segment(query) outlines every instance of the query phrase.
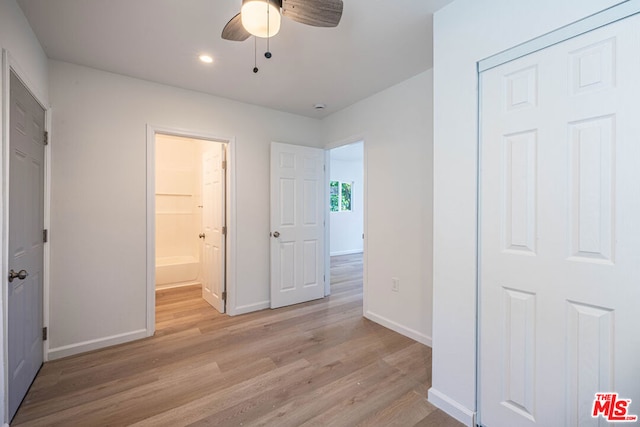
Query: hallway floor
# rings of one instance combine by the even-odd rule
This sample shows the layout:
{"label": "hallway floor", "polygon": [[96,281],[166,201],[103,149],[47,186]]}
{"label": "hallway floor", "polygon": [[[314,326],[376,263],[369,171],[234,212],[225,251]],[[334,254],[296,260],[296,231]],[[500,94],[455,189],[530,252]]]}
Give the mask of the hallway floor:
{"label": "hallway floor", "polygon": [[200,288],[196,286],[157,292],[156,336],[147,339],[46,363],[38,375],[14,420],[12,426],[122,426],[126,425],[155,426],[211,425],[224,426],[393,426],[461,426],[456,421],[428,403],[425,397],[431,381],[431,349],[362,317],[362,255],[349,255],[332,258],[332,295],[324,299],[275,310],[267,310],[234,317],[219,314],[200,298]]}

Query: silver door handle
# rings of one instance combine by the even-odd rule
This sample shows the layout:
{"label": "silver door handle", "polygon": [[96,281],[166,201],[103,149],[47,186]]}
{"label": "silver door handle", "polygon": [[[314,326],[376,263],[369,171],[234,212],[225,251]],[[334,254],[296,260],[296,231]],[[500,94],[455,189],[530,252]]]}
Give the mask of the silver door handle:
{"label": "silver door handle", "polygon": [[16,278],[21,279],[19,280],[24,280],[28,275],[27,271],[23,269],[16,273],[12,268],[9,273],[8,280],[10,282],[11,282]]}
{"label": "silver door handle", "polygon": [[273,233],[273,237],[278,238],[280,235],[281,234],[277,231],[276,231]]}

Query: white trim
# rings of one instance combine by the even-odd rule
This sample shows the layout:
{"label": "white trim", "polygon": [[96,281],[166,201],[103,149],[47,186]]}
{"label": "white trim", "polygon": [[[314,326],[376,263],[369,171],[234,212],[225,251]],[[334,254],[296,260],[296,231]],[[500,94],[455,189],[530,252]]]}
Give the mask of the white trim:
{"label": "white trim", "polygon": [[471,427],[476,427],[476,413],[457,402],[446,395],[431,387],[428,391],[428,401],[435,406],[465,425]]}
{"label": "white trim", "polygon": [[334,256],[349,255],[353,254],[362,253],[364,252],[363,249],[353,249],[351,250],[340,251],[332,252],[331,251],[330,256]]}
{"label": "white trim", "polygon": [[188,282],[183,282],[172,284],[162,285],[156,286],[156,291],[186,287],[193,286],[201,286],[201,282],[197,281],[190,281]]}
{"label": "white trim", "polygon": [[628,0],[624,2],[565,26],[516,46],[487,58],[478,62],[478,71],[482,72],[487,70],[562,42],[610,24],[619,20],[624,19],[640,12],[640,2]]}
{"label": "white trim", "polygon": [[266,309],[270,308],[270,300],[260,302],[239,306],[235,307],[234,314],[232,315],[239,315],[257,311]]}
{"label": "white trim", "polygon": [[[45,153],[44,164],[45,170],[44,181],[44,227],[48,232],[48,240],[43,247],[43,327],[47,327],[50,333],[50,289],[51,229],[51,185],[52,181],[51,172],[52,152],[51,148],[52,134],[52,109],[45,109],[45,129],[48,133],[48,145],[45,145]],[[48,361],[48,353],[50,345],[50,340],[48,339],[43,341],[43,356],[44,362]]]}
{"label": "white trim", "polygon": [[146,321],[145,325],[147,338],[155,333],[155,136],[157,132],[155,128],[147,124],[146,135],[147,140],[146,145],[146,252]]}
{"label": "white trim", "polygon": [[209,133],[147,124],[146,129],[146,168],[147,172],[146,177],[146,216],[147,220],[146,269],[147,302],[146,311],[146,336],[152,336],[155,331],[155,198],[155,140],[156,134],[168,135],[196,139],[215,141],[227,144],[227,167],[226,216],[227,230],[226,243],[227,247],[226,260],[226,289],[227,293],[226,312],[230,315],[237,315],[236,300],[236,197],[235,190],[236,186],[235,167],[235,138],[218,136]]}
{"label": "white trim", "polygon": [[432,338],[420,332],[405,326],[369,311],[364,310],[364,317],[398,333],[414,340],[429,347],[432,347]]}
{"label": "white trim", "polygon": [[363,312],[368,312],[368,296],[369,292],[368,283],[368,255],[369,251],[368,246],[368,238],[369,234],[368,229],[368,216],[369,208],[368,203],[369,199],[368,192],[368,159],[367,144],[365,140],[361,139],[363,143],[363,232],[364,236],[363,241]]}
{"label": "white trim", "polygon": [[331,255],[330,250],[330,184],[331,169],[330,152],[329,149],[325,149],[325,160],[324,193],[325,206],[324,213],[324,221],[325,227],[324,231],[325,255],[324,276],[325,298],[331,294],[331,266],[330,259]]}
{"label": "white trim", "polygon": [[[8,271],[8,233],[9,229],[8,218],[9,194],[9,159],[10,155],[9,140],[9,106],[10,102],[9,95],[9,62],[7,50],[3,49],[2,54],[2,64],[0,98],[2,102],[0,113],[2,114],[0,127],[2,130],[0,137],[2,140],[2,153],[0,165],[0,174],[2,182],[2,198],[0,202],[2,205],[1,209],[2,245],[0,250],[1,262],[1,278],[7,277]],[[9,412],[8,405],[8,398],[9,394],[8,387],[8,356],[7,333],[8,321],[7,306],[8,290],[6,286],[2,286],[0,292],[2,296],[2,328],[0,328],[0,338],[2,365],[3,408],[2,414],[6,421]]]}
{"label": "white trim", "polygon": [[[18,62],[12,55],[10,51],[5,49],[2,51],[6,52],[8,64],[7,65],[7,70],[9,69],[13,70],[23,84],[29,91],[30,93],[36,100],[45,111],[48,109],[48,98],[41,92],[37,86],[33,84],[27,72],[22,68]],[[8,118],[8,111],[7,116]]]}
{"label": "white trim", "polygon": [[232,137],[227,139],[226,159],[227,163],[226,198],[227,202],[226,211],[226,223],[227,227],[226,246],[226,284],[227,300],[225,304],[227,314],[231,316],[238,314],[236,306],[237,302],[237,245],[236,194],[236,147],[235,138]]}
{"label": "white trim", "polygon": [[147,330],[145,329],[138,330],[106,337],[54,348],[50,349],[48,355],[49,360],[53,360],[61,358],[91,351],[124,343],[140,339],[147,337]]}

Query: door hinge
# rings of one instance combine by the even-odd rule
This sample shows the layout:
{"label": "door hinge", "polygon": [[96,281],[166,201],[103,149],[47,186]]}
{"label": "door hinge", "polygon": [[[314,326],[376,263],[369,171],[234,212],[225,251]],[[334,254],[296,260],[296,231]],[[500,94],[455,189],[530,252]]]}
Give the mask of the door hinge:
{"label": "door hinge", "polygon": [[222,300],[226,302],[227,298],[227,293],[228,292],[224,291],[222,293]]}
{"label": "door hinge", "polygon": [[222,233],[225,237],[227,233],[227,228],[228,227],[224,226],[222,228]]}
{"label": "door hinge", "polygon": [[227,166],[227,161],[225,160],[223,161],[222,162],[222,169],[225,170],[226,170]]}
{"label": "door hinge", "polygon": [[323,275],[323,282],[326,282],[326,275]]}
{"label": "door hinge", "polygon": [[43,138],[44,145],[48,145],[49,143],[49,136],[48,131],[44,131],[44,140]]}
{"label": "door hinge", "polygon": [[43,327],[42,332],[42,340],[45,341],[48,339],[48,329],[47,327]]}
{"label": "door hinge", "polygon": [[48,241],[48,231],[49,230],[45,229],[43,231],[43,243],[47,243]]}

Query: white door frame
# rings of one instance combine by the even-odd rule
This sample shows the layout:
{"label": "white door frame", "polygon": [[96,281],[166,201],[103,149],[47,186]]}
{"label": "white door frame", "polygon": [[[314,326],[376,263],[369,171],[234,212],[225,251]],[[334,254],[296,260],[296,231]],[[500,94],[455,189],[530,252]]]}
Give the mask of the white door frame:
{"label": "white door frame", "polygon": [[640,1],[627,1],[616,5],[536,38],[481,60],[477,64],[477,86],[478,90],[477,121],[477,161],[476,178],[477,182],[476,197],[476,283],[476,382],[476,409],[475,419],[482,424],[480,385],[480,315],[482,309],[480,302],[481,285],[480,280],[480,255],[481,241],[480,226],[482,218],[480,216],[480,187],[480,165],[482,153],[482,140],[481,136],[482,110],[481,73],[495,67],[597,29],[634,15],[640,13]]}
{"label": "white door frame", "polygon": [[146,232],[147,239],[146,248],[147,311],[146,322],[146,336],[152,336],[155,332],[155,190],[155,143],[156,135],[160,134],[180,137],[213,141],[227,144],[226,217],[227,226],[226,249],[226,289],[227,293],[226,310],[229,315],[236,315],[236,195],[235,188],[236,184],[235,169],[235,138],[218,136],[209,133],[147,124],[147,154],[147,178],[146,195],[147,199]]}
{"label": "white door frame", "polygon": [[360,136],[353,136],[344,140],[333,142],[325,145],[325,162],[326,166],[325,183],[325,276],[325,296],[330,295],[330,202],[329,192],[330,178],[330,150],[347,145],[363,142],[363,231],[364,235],[363,246],[363,313],[367,311],[367,267],[368,263],[367,258],[368,226],[368,211],[367,204],[368,198],[367,193],[368,189],[367,178],[367,145],[364,137]]}
{"label": "white door frame", "polygon": [[[49,134],[49,141],[51,141],[51,110],[44,101],[46,99],[31,82],[27,74],[7,49],[2,49],[2,70],[1,74],[0,97],[2,101],[2,116],[0,122],[0,139],[2,139],[2,162],[0,162],[0,178],[2,189],[2,196],[0,200],[0,221],[2,225],[0,252],[0,274],[4,281],[8,274],[8,249],[9,219],[8,215],[9,203],[9,170],[10,146],[9,142],[10,128],[10,99],[9,94],[10,72],[13,71],[45,111],[45,129]],[[8,323],[7,307],[8,289],[4,285],[0,294],[2,299],[2,328],[0,328],[0,356],[2,360],[3,366],[0,378],[2,385],[2,422],[8,423],[7,417],[8,411],[8,335],[7,331]],[[44,172],[44,228],[50,231],[51,150],[45,145]],[[50,246],[45,243],[43,254],[43,327],[49,327],[49,284]],[[43,360],[48,361],[49,340],[44,340],[43,345]]]}

